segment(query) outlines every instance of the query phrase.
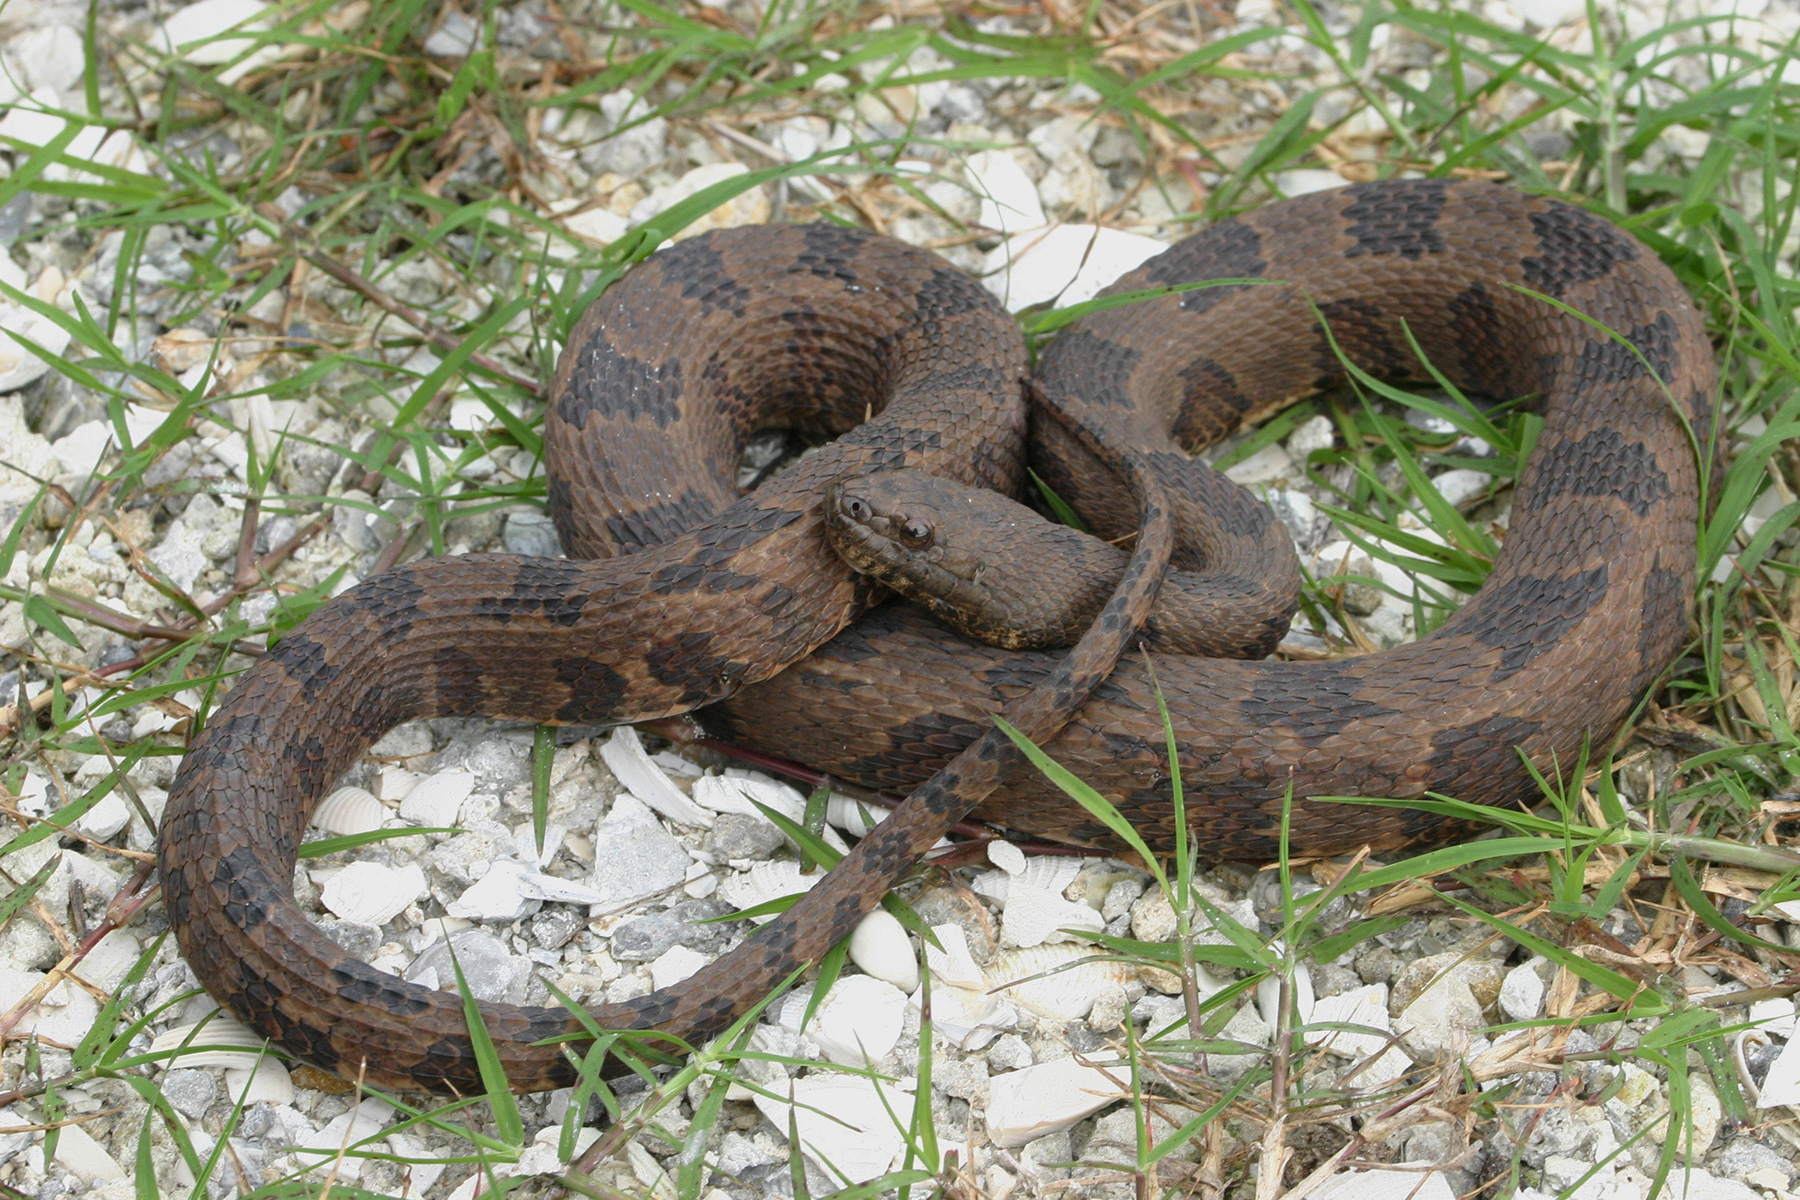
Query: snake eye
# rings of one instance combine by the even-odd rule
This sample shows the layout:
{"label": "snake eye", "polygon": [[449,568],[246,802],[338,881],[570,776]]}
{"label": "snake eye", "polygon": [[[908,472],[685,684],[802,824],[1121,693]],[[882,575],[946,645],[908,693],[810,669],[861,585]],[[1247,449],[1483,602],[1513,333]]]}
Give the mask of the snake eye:
{"label": "snake eye", "polygon": [[917,550],[926,548],[932,543],[933,527],[927,522],[914,518],[904,522],[897,530],[898,540],[904,545],[911,549]]}

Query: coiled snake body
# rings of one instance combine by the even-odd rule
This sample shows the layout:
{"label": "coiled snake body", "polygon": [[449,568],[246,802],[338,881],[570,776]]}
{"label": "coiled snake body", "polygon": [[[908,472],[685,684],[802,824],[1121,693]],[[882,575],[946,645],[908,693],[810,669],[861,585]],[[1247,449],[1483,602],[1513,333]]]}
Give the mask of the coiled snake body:
{"label": "coiled snake body", "polygon": [[[309,807],[372,741],[401,720],[432,714],[593,723],[652,718],[703,706],[713,731],[874,787],[919,790],[795,908],[686,984],[593,1011],[599,1024],[704,1040],[845,934],[973,799],[1005,782],[978,812],[1025,830],[1110,848],[1108,832],[999,750],[990,716],[1008,701],[1022,726],[1161,844],[1171,821],[1162,727],[1144,664],[1128,659],[1099,682],[1146,609],[1173,516],[1201,604],[1214,604],[1219,652],[1260,655],[1282,636],[1297,574],[1287,537],[1269,513],[1181,453],[1340,375],[1318,316],[1352,360],[1382,376],[1419,375],[1406,331],[1457,385],[1495,397],[1542,394],[1544,427],[1518,485],[1505,549],[1481,593],[1420,642],[1364,658],[1298,663],[1158,655],[1154,668],[1175,720],[1190,818],[1210,858],[1267,856],[1291,786],[1297,850],[1390,849],[1444,833],[1437,819],[1388,809],[1305,804],[1306,795],[1418,796],[1429,789],[1493,804],[1527,797],[1532,785],[1515,747],[1545,767],[1608,739],[1686,637],[1700,477],[1683,415],[1706,446],[1715,374],[1702,320],[1672,276],[1640,243],[1579,208],[1485,184],[1429,180],[1371,185],[1300,198],[1210,227],[1114,285],[1129,291],[1215,278],[1285,281],[1192,289],[1093,314],[1055,339],[1034,376],[1033,467],[1106,535],[1145,525],[1122,590],[1072,656],[979,647],[894,604],[852,622],[879,596],[823,547],[820,497],[835,478],[906,466],[1015,493],[1026,439],[1023,353],[1013,323],[968,279],[921,250],[827,225],[700,236],[651,257],[580,321],[559,364],[547,433],[552,509],[568,549],[598,562],[479,556],[421,560],[370,579],[320,609],[245,674],[190,749],[166,806],[159,850],[166,900],[182,950],[209,991],[238,1016],[305,1060],[378,1085],[464,1091],[481,1087],[459,997],[376,972],[326,939],[292,903],[291,875]],[[560,1048],[531,1043],[581,1032],[564,1010],[483,1005],[481,1010],[515,1088],[565,1086],[574,1076]],[[781,420],[849,432],[746,497],[731,482],[742,437]],[[1624,336],[1628,345],[1521,289],[1552,297]],[[1177,487],[1203,499],[1158,500]]]}

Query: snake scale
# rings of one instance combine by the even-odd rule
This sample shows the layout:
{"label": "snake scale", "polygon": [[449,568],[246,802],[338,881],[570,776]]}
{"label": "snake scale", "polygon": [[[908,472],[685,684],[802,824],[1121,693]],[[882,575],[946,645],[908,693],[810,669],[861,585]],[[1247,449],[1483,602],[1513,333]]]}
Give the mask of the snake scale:
{"label": "snake scale", "polygon": [[[1517,747],[1546,767],[1612,735],[1686,638],[1701,476],[1683,416],[1706,445],[1716,374],[1702,319],[1671,273],[1641,243],[1583,209],[1484,183],[1416,179],[1308,195],[1212,225],[1117,282],[1115,292],[1238,279],[1092,313],[1052,341],[1029,382],[1017,328],[975,283],[927,252],[829,224],[713,232],[665,249],[634,268],[580,319],[558,365],[546,427],[551,512],[578,562],[494,555],[425,559],[375,576],[321,607],[244,674],[191,746],[168,800],[158,845],[166,904],[183,953],[209,992],[241,1019],[305,1061],[379,1085],[466,1093],[481,1086],[460,998],[373,970],[330,942],[293,903],[295,856],[311,806],[374,740],[401,720],[434,714],[587,724],[645,719],[701,708],[716,734],[911,798],[787,914],[684,984],[592,1011],[597,1023],[703,1041],[844,935],[967,806],[1018,829],[1112,849],[1112,835],[1009,756],[990,719],[1003,705],[1058,758],[1104,793],[1157,845],[1167,845],[1172,798],[1149,668],[1131,656],[1105,674],[1146,614],[1165,561],[1188,572],[1217,614],[1218,652],[1256,658],[1282,636],[1297,574],[1290,543],[1268,510],[1183,454],[1342,376],[1320,318],[1353,361],[1384,377],[1418,375],[1407,332],[1459,387],[1493,397],[1541,396],[1544,426],[1516,490],[1506,545],[1482,591],[1425,639],[1378,655],[1307,663],[1157,654],[1153,669],[1173,713],[1190,816],[1209,858],[1268,856],[1285,794],[1418,796],[1429,789],[1496,804],[1532,793]],[[1104,536],[1143,527],[1123,583],[1074,653],[1002,650],[969,642],[892,603],[828,553],[820,501],[835,479],[908,466],[1016,495],[1028,443],[1034,468]],[[556,1039],[581,1035],[566,1011],[484,1004],[481,1013],[515,1089],[565,1086],[574,1074]],[[1296,802],[1291,841],[1307,853],[1401,846],[1450,834],[1437,818],[1403,811]],[[746,496],[732,482],[743,437],[782,422],[843,434]],[[1586,313],[1619,339],[1540,298]]]}

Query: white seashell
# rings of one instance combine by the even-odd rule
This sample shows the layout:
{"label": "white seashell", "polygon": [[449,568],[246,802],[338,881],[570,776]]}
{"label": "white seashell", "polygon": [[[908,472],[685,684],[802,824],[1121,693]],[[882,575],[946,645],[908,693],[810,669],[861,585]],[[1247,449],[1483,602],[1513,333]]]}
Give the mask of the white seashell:
{"label": "white seashell", "polygon": [[[1309,970],[1305,963],[1297,963],[1294,967],[1292,995],[1299,1025],[1312,1021],[1315,1004],[1315,993]],[[1257,989],[1257,1001],[1260,1014],[1268,1027],[1275,1030],[1280,1014],[1280,981],[1271,975],[1260,982]]]}
{"label": "white seashell", "polygon": [[993,864],[1011,876],[1017,876],[1024,872],[1027,865],[1026,856],[1018,847],[1009,842],[997,840],[987,844],[987,856]]}
{"label": "white seashell", "polygon": [[1072,940],[1063,930],[1072,929],[1094,932],[1102,932],[1106,926],[1099,913],[1085,905],[1073,903],[1055,894],[1023,882],[1022,878],[1014,877],[1003,909],[1002,944],[1022,948],[1037,946],[1049,941]]}
{"label": "white seashell", "polygon": [[[222,1067],[249,1070],[256,1066],[266,1039],[221,1010],[202,1022],[189,1023],[172,1028],[153,1038],[150,1049],[151,1054],[179,1053],[166,1061],[171,1068]],[[183,1045],[208,1048],[182,1050]]]}
{"label": "white seashell", "polygon": [[618,726],[599,751],[607,766],[623,787],[651,808],[681,825],[698,828],[710,828],[713,818],[686,796],[655,763],[645,749],[636,730],[628,726]]}
{"label": "white seashell", "polygon": [[334,874],[322,887],[322,901],[327,910],[344,920],[378,927],[386,924],[426,892],[427,885],[422,869],[415,863],[399,869],[372,862],[359,862],[350,864]]}
{"label": "white seashell", "polygon": [[926,944],[927,963],[934,979],[952,987],[982,990],[988,986],[987,979],[974,959],[968,946],[966,933],[961,926],[947,923],[931,928],[940,945]]}
{"label": "white seashell", "polygon": [[1005,1073],[991,1079],[986,1119],[988,1134],[994,1145],[1004,1148],[1017,1148],[1040,1137],[1059,1132],[1131,1092],[1130,1066],[1112,1061],[1115,1055],[1089,1055],[1085,1061],[1067,1057]]}
{"label": "white seashell", "polygon": [[914,1102],[912,1096],[891,1083],[852,1076],[815,1074],[789,1082],[787,1092],[793,1103],[758,1093],[751,1098],[764,1116],[783,1136],[789,1130],[791,1121],[806,1155],[835,1176],[840,1175],[852,1184],[869,1182],[897,1166],[905,1152],[905,1140],[895,1120],[905,1122]]}
{"label": "white seashell", "polygon": [[289,1104],[297,1093],[286,1065],[272,1057],[264,1057],[254,1069],[228,1068],[225,1074],[226,1089],[232,1099],[247,1106],[255,1103]]}
{"label": "white seashell", "polygon": [[688,979],[708,964],[708,958],[687,946],[675,945],[649,964],[653,987],[660,990]]}
{"label": "white seashell", "polygon": [[516,921],[535,912],[541,907],[541,901],[524,896],[520,881],[524,875],[533,874],[525,865],[514,861],[502,859],[491,863],[486,873],[446,907],[448,915],[476,921]]}
{"label": "white seashell", "polygon": [[[1009,1003],[985,992],[936,983],[935,972],[930,1000],[934,1034],[946,1038],[965,1050],[979,1049],[1018,1024],[1018,1011]],[[909,998],[912,1008],[922,1011],[924,992],[922,987]]]}
{"label": "white seashell", "polygon": [[785,1028],[814,1042],[831,1062],[856,1068],[874,1064],[891,1051],[902,1033],[907,996],[891,984],[869,976],[848,976],[839,978],[803,1030],[801,1025],[812,996],[810,991],[794,993],[786,998],[780,1011],[779,1023]]}
{"label": "white seashell", "polygon": [[1062,307],[1092,299],[1102,288],[1167,248],[1166,244],[1144,236],[1092,225],[1068,224],[1049,229],[1029,228],[1011,235],[1008,240],[988,254],[983,264],[982,284],[1012,312],[1052,300]]}
{"label": "white seashell", "polygon": [[438,772],[418,780],[407,792],[400,804],[400,814],[403,818],[425,826],[441,828],[454,826],[463,801],[472,793],[476,780],[471,772],[458,768]]}
{"label": "white seashell", "polygon": [[1075,879],[1082,869],[1083,860],[1066,856],[1042,855],[1026,857],[1023,869],[1015,874],[1004,870],[985,871],[972,882],[971,887],[977,894],[999,902],[1007,901],[1013,879],[1048,892],[1060,896]]}
{"label": "white seashell", "polygon": [[[780,897],[803,894],[825,878],[824,872],[802,875],[798,863],[790,860],[754,863],[748,871],[732,873],[722,880],[717,890],[719,897],[740,910],[754,907]],[[765,916],[752,919],[761,924],[774,918]]]}
{"label": "white seashell", "polygon": [[380,829],[388,814],[387,810],[373,794],[361,788],[351,786],[337,789],[318,804],[311,817],[311,825],[331,834],[341,836],[352,836]]}
{"label": "white seashell", "polygon": [[848,950],[849,958],[867,974],[909,993],[919,985],[919,974],[917,957],[905,929],[899,920],[883,909],[876,909],[863,918],[851,935]]}
{"label": "white seashell", "polygon": [[970,883],[971,890],[982,897],[1003,903],[1009,894],[1013,876],[1001,869],[996,868],[979,873]]}
{"label": "white seashell", "polygon": [[398,804],[426,777],[395,764],[382,766],[377,775],[374,792],[385,804]]}
{"label": "white seashell", "polygon": [[861,800],[833,792],[828,799],[826,818],[828,824],[855,837],[862,837],[892,813],[892,809],[886,806]]}
{"label": "white seashell", "polygon": [[[1391,1031],[1391,1022],[1388,1010],[1389,991],[1387,983],[1377,983],[1316,1000],[1307,1024],[1339,1023],[1360,1025],[1383,1031]],[[1352,1060],[1359,1060],[1379,1051],[1388,1042],[1384,1037],[1370,1033],[1316,1029],[1307,1031],[1305,1038],[1307,1043]]]}
{"label": "white seashell", "polygon": [[1050,855],[1040,855],[1028,858],[1025,870],[1020,877],[1021,882],[1040,888],[1054,895],[1062,896],[1083,870],[1086,860],[1077,857]]}
{"label": "white seashell", "polygon": [[1067,943],[1061,943],[1000,952],[986,970],[986,981],[1001,997],[1041,1017],[1061,1021],[1085,1018],[1104,990],[1139,980],[1140,970],[1126,963],[1098,960],[1092,947]]}
{"label": "white seashell", "polygon": [[608,903],[608,896],[589,885],[576,881],[536,872],[528,872],[518,876],[517,887],[521,896],[534,900],[581,904],[592,906]]}

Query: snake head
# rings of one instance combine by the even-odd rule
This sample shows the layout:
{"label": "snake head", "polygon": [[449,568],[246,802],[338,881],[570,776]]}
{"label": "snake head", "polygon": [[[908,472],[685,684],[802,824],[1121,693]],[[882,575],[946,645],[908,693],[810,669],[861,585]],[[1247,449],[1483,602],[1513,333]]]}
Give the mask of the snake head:
{"label": "snake head", "polygon": [[1019,595],[1015,581],[1035,578],[1020,559],[1025,551],[1048,525],[1029,509],[991,491],[973,488],[912,468],[839,479],[826,491],[826,532],[835,551],[848,565],[927,609],[943,623],[975,639],[1010,648],[1029,648],[1043,643],[1038,637],[1015,632]]}

